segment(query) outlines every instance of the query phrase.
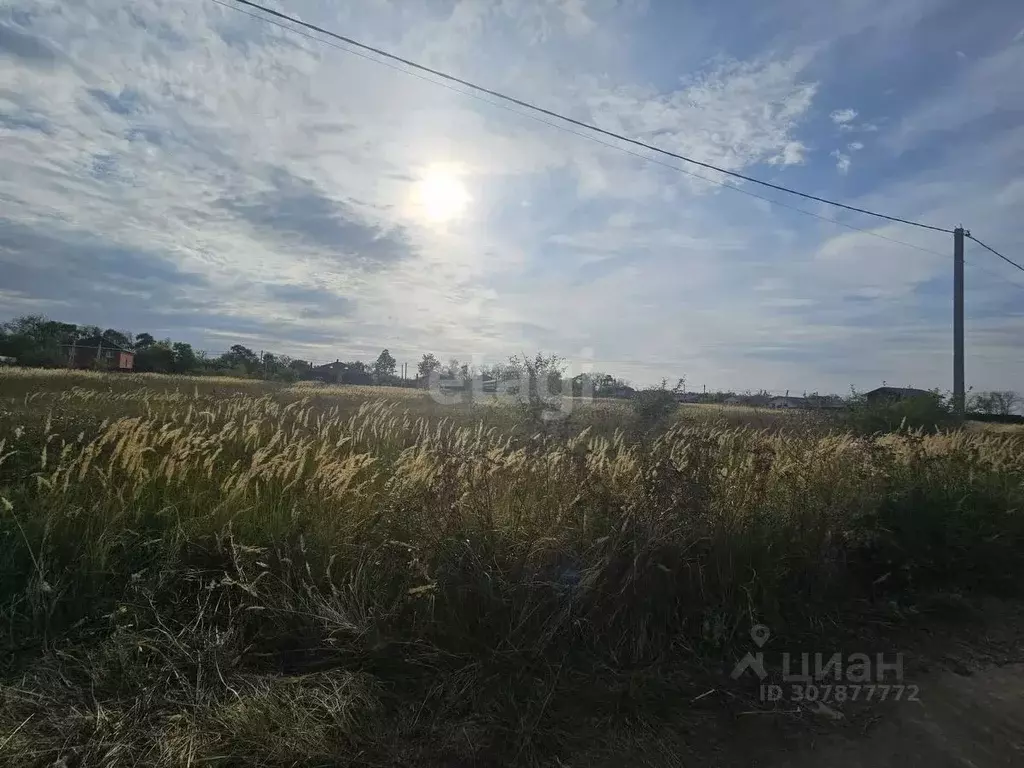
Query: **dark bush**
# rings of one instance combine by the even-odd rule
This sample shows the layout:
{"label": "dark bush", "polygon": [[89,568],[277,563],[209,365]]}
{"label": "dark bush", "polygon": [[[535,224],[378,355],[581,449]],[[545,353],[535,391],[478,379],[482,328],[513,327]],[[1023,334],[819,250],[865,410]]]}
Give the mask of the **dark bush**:
{"label": "dark bush", "polygon": [[639,391],[633,396],[632,405],[639,427],[644,430],[650,429],[662,423],[678,408],[674,393],[663,386]]}
{"label": "dark bush", "polygon": [[855,398],[850,409],[837,415],[840,423],[855,433],[867,435],[904,429],[908,430],[921,429],[931,432],[955,426],[955,419],[950,402],[936,392],[928,395],[895,401],[886,401],[871,403],[862,397]]}

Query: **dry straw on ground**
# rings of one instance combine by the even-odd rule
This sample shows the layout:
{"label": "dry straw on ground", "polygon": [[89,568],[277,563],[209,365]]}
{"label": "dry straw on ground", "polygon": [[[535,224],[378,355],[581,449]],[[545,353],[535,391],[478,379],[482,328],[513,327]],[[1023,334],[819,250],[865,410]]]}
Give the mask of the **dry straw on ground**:
{"label": "dry straw on ground", "polygon": [[836,622],[852,602],[924,589],[1010,589],[1021,573],[1024,453],[1017,435],[967,431],[859,437],[822,428],[758,429],[682,414],[655,430],[637,431],[622,411],[578,409],[566,424],[535,424],[510,407],[441,409],[422,396],[341,388],[273,387],[262,382],[6,372],[0,378],[0,471],[3,623],[8,661],[0,707],[0,763],[108,765],[456,764],[447,760],[541,763],[622,716],[604,694],[651,665],[689,673],[724,655],[756,620],[798,632]]}

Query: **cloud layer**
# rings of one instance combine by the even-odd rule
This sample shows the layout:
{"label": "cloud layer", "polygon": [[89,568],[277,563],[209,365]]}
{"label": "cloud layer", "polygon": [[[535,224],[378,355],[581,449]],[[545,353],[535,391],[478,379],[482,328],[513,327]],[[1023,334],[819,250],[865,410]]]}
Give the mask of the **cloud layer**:
{"label": "cloud layer", "polygon": [[[375,355],[385,345],[403,362],[425,353],[484,360],[541,347],[645,383],[682,374],[713,387],[825,390],[892,382],[948,387],[950,241],[945,237],[840,215],[840,221],[923,249],[917,250],[724,189],[713,172],[684,167],[688,175],[547,126],[530,117],[356,56],[212,3],[181,0],[16,2],[0,12],[0,181],[0,313],[46,312],[58,318],[174,336],[218,352],[236,341],[320,360]],[[992,8],[959,35],[967,60],[947,55],[958,32],[954,13],[940,0],[916,0],[896,15],[874,0],[851,0],[832,10],[793,0],[767,11],[754,3],[735,25],[695,6],[686,18],[650,3],[582,0],[410,4],[379,0],[340,9],[311,1],[288,4],[289,13],[650,143],[724,167],[948,227],[962,221],[993,245],[1024,248],[1020,183],[1023,45],[1004,33],[1011,16]],[[1024,296],[1006,265],[969,252],[986,270],[969,273],[969,379],[978,388],[1021,386],[1024,366],[1014,341],[1024,329]],[[471,199],[464,215],[443,223],[426,219],[416,206],[417,179],[434,167],[444,167]],[[672,29],[708,31],[682,54],[659,35]],[[904,53],[874,50],[888,36],[914,41]],[[910,62],[941,53],[944,63],[918,74]],[[836,212],[782,199],[815,214],[836,218]]]}

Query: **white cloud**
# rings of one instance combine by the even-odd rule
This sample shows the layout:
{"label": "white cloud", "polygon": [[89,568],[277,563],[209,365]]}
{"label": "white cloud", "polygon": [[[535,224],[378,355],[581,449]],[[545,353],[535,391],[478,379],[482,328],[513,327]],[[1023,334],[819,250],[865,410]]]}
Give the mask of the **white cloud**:
{"label": "white cloud", "polygon": [[845,175],[849,170],[851,163],[851,156],[838,150],[833,150],[830,154],[830,156],[836,159],[836,167],[839,172],[840,173]]}
{"label": "white cloud", "polygon": [[[544,176],[571,173],[580,179],[583,205],[628,200],[671,201],[716,189],[512,115],[212,6],[160,0],[137,4],[130,16],[98,0],[34,18],[34,32],[60,41],[65,63],[42,74],[19,67],[0,68],[0,87],[19,96],[18,110],[44,119],[50,132],[15,131],[7,136],[0,153],[10,172],[0,182],[8,216],[24,224],[52,228],[55,215],[72,239],[79,230],[100,234],[135,261],[133,269],[154,269],[172,255],[178,269],[196,277],[190,295],[219,317],[264,324],[262,344],[274,345],[274,327],[294,327],[291,344],[307,327],[322,339],[305,352],[313,355],[335,333],[338,347],[359,355],[396,339],[410,350],[440,346],[505,352],[509,341],[499,330],[528,316],[524,308],[500,295],[485,299],[488,283],[523,269],[536,258],[537,235],[502,229],[507,188],[521,190]],[[555,63],[537,55],[508,87],[549,103],[589,103],[597,120],[738,170],[760,161],[798,163],[803,147],[791,134],[812,101],[815,85],[801,80],[802,61],[720,62],[674,91],[660,92],[628,81],[560,76]],[[400,45],[403,53],[445,62],[466,58],[465,30],[487,36],[510,14],[532,45],[556,33],[546,4],[508,6],[499,17],[477,4],[460,3],[452,13],[452,28],[436,27],[422,43],[420,26]],[[466,219],[439,231],[416,219],[409,205],[409,181],[425,163],[458,162],[474,204]],[[622,250],[679,247],[673,232],[647,224],[618,229],[617,242]],[[589,8],[568,0],[559,7],[570,37],[586,34]],[[196,327],[194,341],[221,337],[217,327]],[[552,212],[571,208],[571,200],[536,200]],[[557,223],[572,239],[592,225]],[[318,287],[317,305],[295,298]],[[102,323],[102,305],[81,310]],[[275,283],[293,286],[287,293],[264,290]],[[699,250],[711,241],[684,239]]]}
{"label": "white cloud", "polygon": [[565,19],[566,30],[573,36],[582,36],[591,33],[596,27],[596,22],[588,15],[585,0],[562,0],[561,9]]}
{"label": "white cloud", "polygon": [[871,133],[879,131],[879,126],[874,123],[862,123],[848,122],[837,126],[841,133]]}
{"label": "white cloud", "polygon": [[781,153],[769,159],[769,162],[774,165],[790,165],[801,164],[804,160],[806,148],[803,144],[797,141],[791,141],[784,146]]}
{"label": "white cloud", "polygon": [[[105,0],[46,4],[17,0],[32,13],[29,32],[61,53],[51,61],[38,46],[32,62],[0,57],[0,185],[4,217],[28,232],[53,234],[29,266],[3,250],[12,235],[0,228],[3,312],[50,311],[65,319],[160,331],[211,347],[235,340],[317,358],[375,355],[385,344],[404,361],[421,353],[496,356],[540,347],[574,356],[587,347],[613,371],[647,383],[676,371],[710,386],[839,389],[875,376],[930,384],[948,379],[945,296],[938,315],[920,290],[948,272],[948,261],[865,235],[856,235],[595,144],[211,5],[175,0],[140,0],[129,13]],[[830,170],[823,153],[810,153],[828,138],[810,133],[820,87],[810,45],[773,46],[736,60],[715,59],[683,82],[618,64],[646,44],[615,21],[636,10],[608,0],[461,1],[434,17],[415,4],[332,5],[295,3],[307,18],[617,131],[726,168],[787,181],[793,165]],[[971,162],[933,156],[934,175],[904,176],[859,202],[946,225],[961,218],[997,244],[1024,240],[1017,218],[1023,187],[1001,182],[1014,165],[1024,136],[1008,136],[964,154]],[[472,200],[465,218],[438,227],[418,219],[409,201],[418,170],[433,163],[455,164]],[[1013,348],[1006,335],[1015,323],[974,318],[988,355]],[[1009,357],[971,381],[997,387],[1023,372]],[[977,281],[975,307],[1005,306],[1007,285]],[[927,236],[884,226],[877,233],[939,250]],[[872,131],[849,109],[836,111],[839,130]],[[848,142],[831,155],[843,173],[862,142]],[[123,273],[95,289],[88,265]],[[1009,69],[997,69],[993,89],[1010,89]],[[95,238],[118,256],[115,264],[90,244]]]}
{"label": "white cloud", "polygon": [[854,120],[857,116],[858,112],[851,108],[837,109],[830,113],[830,119],[837,125],[842,125],[847,124]]}
{"label": "white cloud", "polygon": [[650,87],[631,84],[611,85],[603,78],[589,77],[579,81],[576,93],[587,105],[596,122],[603,128],[648,142],[734,171],[763,160],[792,165],[803,160],[804,146],[792,136],[797,125],[807,114],[818,86],[802,74],[808,60],[801,55],[782,60],[761,60],[749,62],[721,61],[707,71],[685,80],[680,89],[665,94]]}

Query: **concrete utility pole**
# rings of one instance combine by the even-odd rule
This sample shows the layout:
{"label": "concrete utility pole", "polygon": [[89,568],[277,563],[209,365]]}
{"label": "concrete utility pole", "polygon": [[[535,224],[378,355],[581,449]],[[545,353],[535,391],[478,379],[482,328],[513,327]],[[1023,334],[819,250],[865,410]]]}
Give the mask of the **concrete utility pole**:
{"label": "concrete utility pole", "polygon": [[954,304],[953,308],[954,332],[953,395],[954,412],[961,420],[965,414],[964,334],[964,243],[965,231],[961,226],[954,229]]}

